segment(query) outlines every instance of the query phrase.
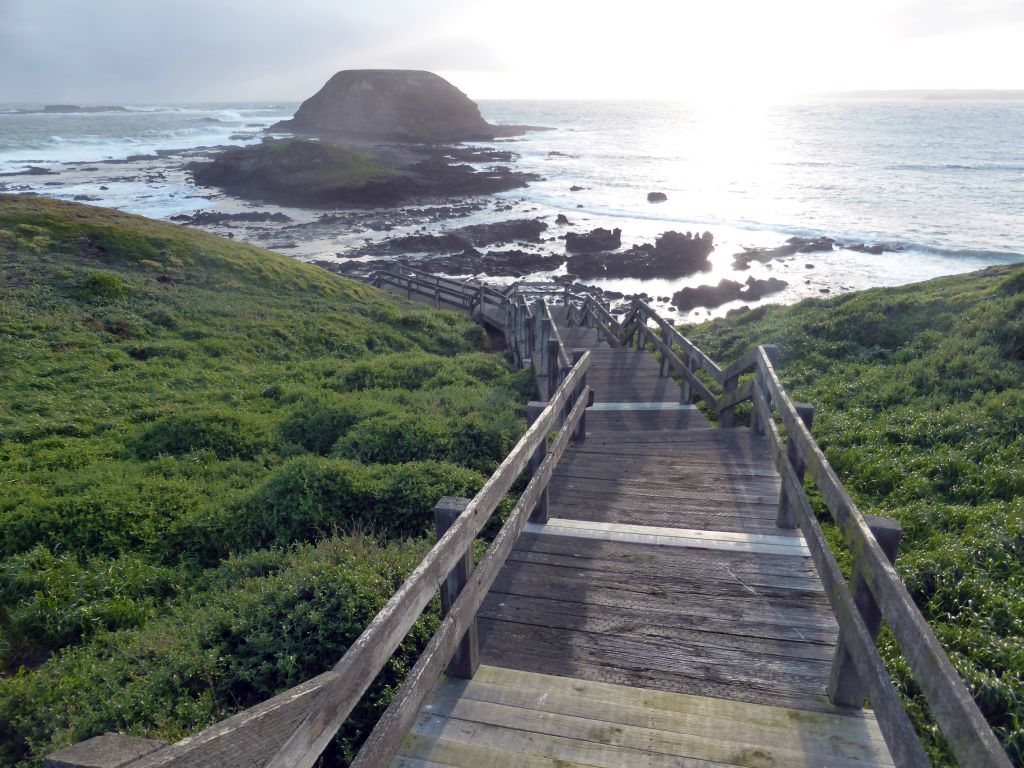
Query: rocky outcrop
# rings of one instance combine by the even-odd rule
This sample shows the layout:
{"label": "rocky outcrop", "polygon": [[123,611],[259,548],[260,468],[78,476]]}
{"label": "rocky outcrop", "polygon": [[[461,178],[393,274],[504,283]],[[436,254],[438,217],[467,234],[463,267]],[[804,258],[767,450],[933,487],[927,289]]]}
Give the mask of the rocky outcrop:
{"label": "rocky outcrop", "polygon": [[483,252],[468,246],[463,251],[442,256],[414,258],[403,257],[369,261],[317,262],[330,270],[350,275],[367,275],[375,269],[393,269],[398,265],[425,272],[458,276],[483,275],[494,277],[521,277],[538,272],[555,270],[565,262],[565,256],[561,254],[538,253],[517,249]]}
{"label": "rocky outcrop", "polygon": [[743,288],[743,284],[723,278],[717,286],[705,285],[697,287],[686,287],[674,293],[672,298],[673,304],[679,311],[686,311],[699,307],[713,308],[737,299]]}
{"label": "rocky outcrop", "polygon": [[766,263],[774,259],[788,257],[798,253],[831,252],[836,243],[835,239],[828,237],[812,238],[792,237],[787,239],[784,245],[775,248],[757,247],[745,248],[743,252],[734,254],[733,268],[738,269],[748,269],[751,262],[756,261]]}
{"label": "rocky outcrop", "polygon": [[276,123],[269,131],[328,137],[391,142],[435,143],[483,140],[521,133],[529,129],[522,126],[494,126],[484,120],[476,104],[448,81],[431,72],[411,70],[346,70],[337,73],[314,95],[302,103],[292,119]]}
{"label": "rocky outcrop", "polygon": [[714,308],[735,300],[756,301],[770,294],[778,292],[789,285],[786,281],[773,278],[763,280],[749,277],[745,285],[728,279],[722,279],[717,286],[706,285],[684,288],[673,295],[673,303],[679,311],[687,311],[699,307]]}
{"label": "rocky outcrop", "polygon": [[874,255],[879,255],[890,252],[896,252],[897,249],[885,244],[877,243],[872,245],[868,245],[863,243],[858,243],[841,246],[846,250]]}
{"label": "rocky outcrop", "polygon": [[667,195],[663,192],[651,192],[647,194],[647,201],[653,203],[658,203],[667,201]]}
{"label": "rocky outcrop", "polygon": [[[688,232],[684,234],[670,231],[659,236],[654,244],[641,244],[621,253],[593,252],[574,253],[568,260],[567,269],[569,273],[581,279],[608,278],[676,278],[688,276],[711,267],[708,257],[714,249],[712,233],[706,232],[698,237]],[[615,229],[615,242],[619,242],[619,230]],[[594,230],[607,234],[609,230]],[[567,234],[567,251],[569,246]]]}
{"label": "rocky outcrop", "polygon": [[[369,245],[359,250],[361,255],[399,255],[408,253],[449,254],[500,243],[519,242],[540,242],[540,234],[549,226],[538,219],[512,219],[503,221],[466,226],[439,234],[420,234],[391,238]],[[563,256],[558,264],[565,261]]]}
{"label": "rocky outcrop", "polygon": [[290,223],[292,218],[280,212],[274,213],[263,211],[232,213],[213,211],[200,211],[193,214],[182,214],[169,217],[171,221],[188,224],[194,226],[227,225],[238,222],[245,223]]}
{"label": "rocky outcrop", "polygon": [[602,228],[598,228],[586,233],[567,232],[565,236],[565,248],[568,253],[593,253],[616,250],[621,246],[621,229],[617,228],[610,230]]}
{"label": "rocky outcrop", "polygon": [[[197,184],[219,187],[236,196],[252,200],[311,207],[335,207],[349,205],[395,205],[414,199],[491,194],[524,186],[537,177],[501,167],[493,167],[478,171],[466,162],[451,162],[449,149],[422,147],[404,154],[402,167],[392,167],[371,156],[320,141],[292,139],[279,141],[267,140],[260,145],[227,149],[215,155],[212,162],[194,163],[189,166]],[[471,160],[473,151],[467,149],[458,159]]]}

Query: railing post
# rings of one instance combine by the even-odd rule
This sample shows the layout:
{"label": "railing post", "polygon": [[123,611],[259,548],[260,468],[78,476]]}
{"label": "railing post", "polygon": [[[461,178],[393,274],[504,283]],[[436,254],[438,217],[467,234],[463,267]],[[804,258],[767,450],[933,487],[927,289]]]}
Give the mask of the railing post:
{"label": "railing post", "polygon": [[641,315],[638,311],[637,318],[638,323],[637,332],[636,347],[638,351],[644,351],[646,348],[648,330],[646,324],[646,318],[641,319]]}
{"label": "railing post", "polygon": [[[723,429],[730,429],[735,427],[735,404],[722,410],[719,415],[719,427]],[[738,386],[739,376],[737,375],[725,380],[723,384],[723,396],[727,397],[735,392]]]}
{"label": "railing post", "polygon": [[[546,487],[540,495],[536,504],[530,515],[530,522],[544,523],[548,522],[548,492]],[[544,460],[547,450],[548,435],[545,434],[541,442],[531,458],[529,464],[529,476],[533,477]],[[547,403],[531,402],[527,405],[527,418],[528,426],[532,426],[546,407]]]}
{"label": "railing post", "polygon": [[[681,402],[689,404],[693,402],[693,397],[692,386],[689,380],[684,377],[681,389]],[[693,371],[693,366],[692,359],[689,351],[685,351],[682,360],[684,368]]]}
{"label": "railing post", "polygon": [[[480,663],[478,641],[477,623],[475,617],[458,646],[447,668],[447,674],[460,678],[472,679]],[[467,548],[464,554],[440,586],[440,594],[442,617],[447,615],[459,594],[468,582],[474,567],[472,542]],[[446,496],[441,498],[434,508],[434,517],[438,540],[442,537],[468,505],[470,499]]]}
{"label": "railing post", "polygon": [[542,322],[544,316],[543,309],[544,304],[542,299],[538,299],[534,302],[533,333],[533,351],[537,352],[542,350]]}
{"label": "railing post", "polygon": [[761,424],[756,404],[756,394],[763,391],[760,382],[760,372],[757,373],[751,393],[751,402],[750,433],[756,436],[761,436],[765,434],[764,425]]}
{"label": "railing post", "polygon": [[[572,436],[573,440],[581,442],[585,440],[586,436],[586,409],[584,409],[577,424]],[[573,398],[571,400],[570,406],[574,406],[582,394],[588,382],[587,372],[585,371],[575,389]],[[587,350],[574,350],[572,356],[573,366],[575,367]]]}
{"label": "railing post", "polygon": [[434,303],[435,309],[440,309],[440,288],[435,286],[434,291]]}
{"label": "railing post", "polygon": [[[775,525],[780,528],[791,529],[798,527],[792,503],[784,486],[780,493],[780,498]],[[795,437],[791,434],[787,436],[786,455],[786,460],[793,469],[798,482],[802,483],[805,475],[805,464],[799,453]],[[798,414],[809,430],[813,426],[814,406],[806,403],[795,403],[794,406]]]}
{"label": "railing post", "polygon": [[[668,376],[670,368],[669,357],[663,349],[662,354],[662,358],[660,363],[659,376],[664,378]],[[672,346],[671,341],[671,335],[667,327],[663,327],[661,331],[661,340],[666,350],[671,350]]]}
{"label": "railing post", "polygon": [[[560,344],[558,340],[554,338],[548,338],[547,347],[545,358],[545,363],[547,370],[547,396],[549,401],[559,386],[562,372],[560,365]],[[550,328],[550,321],[545,321]]]}
{"label": "railing post", "polygon": [[541,316],[540,321],[540,332],[538,342],[538,351],[541,357],[540,376],[549,376],[551,368],[550,347],[551,334],[550,321],[545,317]]}
{"label": "railing post", "polygon": [[[865,689],[857,673],[841,630],[836,647],[827,690],[831,702],[838,706],[862,707],[866,697]],[[850,586],[854,601],[872,638],[877,638],[881,624],[881,612],[861,572],[859,560],[855,560]],[[895,564],[903,532],[899,523],[891,518],[865,515],[865,520],[889,562]]]}

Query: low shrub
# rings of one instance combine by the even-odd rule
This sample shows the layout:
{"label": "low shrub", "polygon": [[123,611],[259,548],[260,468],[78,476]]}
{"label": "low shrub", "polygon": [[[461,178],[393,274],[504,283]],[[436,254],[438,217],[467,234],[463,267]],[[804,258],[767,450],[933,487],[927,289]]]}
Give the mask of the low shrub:
{"label": "low shrub", "polygon": [[309,456],[300,456],[292,459],[274,471],[270,477],[230,519],[231,529],[223,532],[237,552],[292,541],[313,541],[329,535],[336,530],[359,530],[396,538],[424,535],[432,529],[433,521],[430,511],[441,497],[447,495],[472,497],[486,480],[481,474],[449,463],[429,461],[392,465],[365,465],[352,461]]}
{"label": "low shrub", "polygon": [[172,414],[164,417],[151,424],[129,442],[128,447],[140,460],[151,460],[162,454],[180,454],[204,450],[212,451],[218,458],[251,458],[267,445],[266,437],[254,424],[229,411],[206,410],[201,412]]}

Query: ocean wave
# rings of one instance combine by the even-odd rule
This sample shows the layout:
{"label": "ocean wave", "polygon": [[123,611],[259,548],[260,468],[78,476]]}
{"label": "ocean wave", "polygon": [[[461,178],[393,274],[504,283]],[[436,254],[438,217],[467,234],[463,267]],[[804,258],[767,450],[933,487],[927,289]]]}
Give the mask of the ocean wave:
{"label": "ocean wave", "polygon": [[906,163],[898,163],[882,166],[887,170],[914,171],[933,171],[937,172],[950,171],[990,171],[1001,172],[1005,171],[1018,172],[1024,172],[1024,165],[1020,164],[990,163],[977,163],[971,164],[949,163],[924,164]]}

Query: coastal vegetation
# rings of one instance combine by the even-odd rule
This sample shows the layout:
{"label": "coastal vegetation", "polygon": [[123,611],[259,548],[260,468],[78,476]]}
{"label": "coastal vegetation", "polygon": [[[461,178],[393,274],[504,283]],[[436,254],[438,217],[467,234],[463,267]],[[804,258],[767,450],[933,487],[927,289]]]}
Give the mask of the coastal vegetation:
{"label": "coastal vegetation", "polygon": [[[1002,266],[899,288],[877,289],[784,307],[766,307],[684,329],[713,359],[732,360],[755,344],[775,343],[781,347],[780,376],[794,398],[817,406],[813,434],[863,512],[896,518],[905,532],[896,569],[1015,764],[1024,764],[1024,265]],[[925,703],[890,634],[883,630],[878,646],[936,765],[954,765]],[[819,516],[828,527],[828,509],[818,503]],[[829,530],[839,552],[841,538],[833,525]]]}
{"label": "coastal vegetation", "polygon": [[[0,765],[37,766],[48,751],[110,730],[173,741],[324,671],[343,652],[432,544],[432,507],[442,495],[471,496],[519,437],[528,380],[487,349],[485,333],[465,316],[425,309],[276,254],[188,229],[107,210],[29,197],[0,196],[0,682]],[[372,721],[437,621],[437,606],[430,608],[377,682],[332,749],[342,758]]]}

